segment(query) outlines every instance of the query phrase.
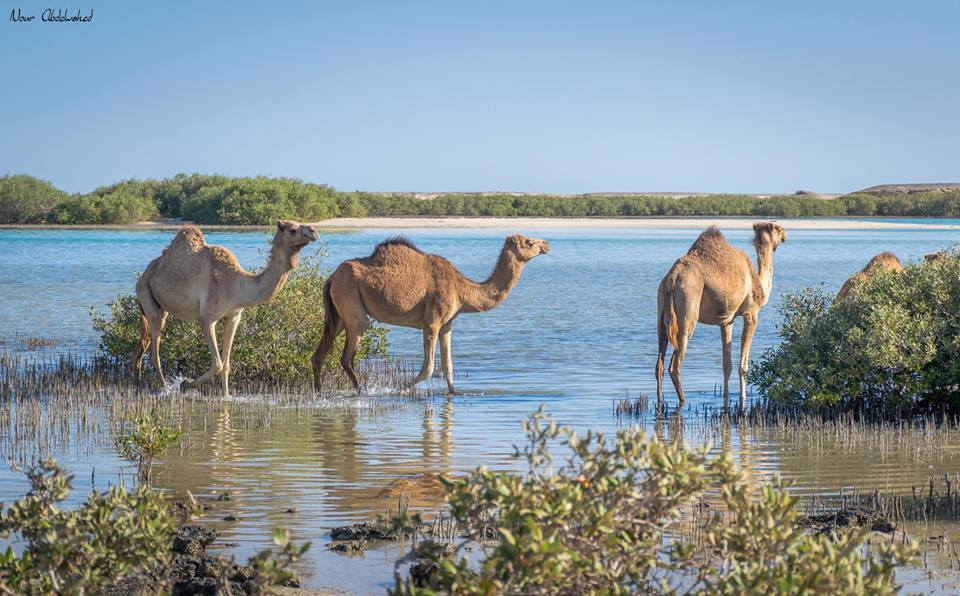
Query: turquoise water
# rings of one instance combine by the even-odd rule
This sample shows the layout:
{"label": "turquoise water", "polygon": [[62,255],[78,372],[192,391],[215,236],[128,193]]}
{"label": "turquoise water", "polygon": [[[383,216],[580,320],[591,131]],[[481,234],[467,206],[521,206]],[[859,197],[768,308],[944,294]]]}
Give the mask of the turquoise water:
{"label": "turquoise water", "polygon": [[[657,284],[674,260],[685,252],[698,230],[557,230],[522,230],[551,240],[553,251],[532,261],[506,303],[490,313],[461,316],[454,325],[454,347],[457,367],[471,372],[465,389],[509,391],[524,390],[620,394],[624,388],[648,392],[652,389],[650,371],[655,355],[655,305]],[[78,349],[92,349],[96,342],[90,323],[90,308],[100,308],[119,294],[132,292],[135,276],[171,240],[173,232],[0,230],[0,337],[19,335],[56,338]],[[919,260],[924,253],[944,248],[960,237],[953,231],[790,231],[790,241],[776,253],[773,298],[763,312],[754,345],[755,353],[775,343],[781,294],[807,286],[821,286],[830,293],[877,252],[893,249],[902,259]],[[426,251],[448,256],[466,275],[482,280],[492,269],[505,233],[488,230],[380,230],[369,232],[323,235],[330,267],[349,257],[366,255],[380,239],[403,232]],[[692,343],[684,377],[692,390],[712,390],[719,377],[718,329],[700,326]],[[208,242],[231,247],[246,268],[262,264],[267,243],[263,233],[209,233]],[[401,328],[390,335],[395,351],[420,354],[420,333]],[[731,230],[727,238],[753,256],[748,230]]]}
{"label": "turquoise water", "polygon": [[[322,235],[330,268],[346,258],[366,255],[379,240],[402,232],[426,251],[445,255],[469,277],[483,280],[491,271],[505,235],[514,231],[549,240],[553,250],[529,263],[511,297],[493,312],[460,316],[454,325],[453,354],[463,396],[409,401],[388,390],[361,397],[277,407],[265,421],[250,422],[243,412],[264,399],[247,395],[227,404],[216,401],[186,408],[181,422],[186,432],[184,447],[166,458],[157,473],[160,487],[208,496],[226,490],[235,496],[205,521],[223,531],[223,541],[238,544],[227,550],[244,556],[268,543],[272,526],[289,525],[296,539],[315,541],[302,567],[310,585],[335,587],[359,593],[377,592],[392,581],[394,547],[370,551],[363,557],[350,558],[323,550],[331,526],[367,519],[396,502],[381,493],[393,480],[425,472],[462,472],[481,464],[512,468],[512,445],[522,439],[519,421],[543,403],[559,421],[581,428],[616,429],[611,403],[625,394],[654,393],[656,289],[660,279],[700,232],[693,230],[584,229],[384,230]],[[26,336],[58,338],[70,351],[89,352],[96,346],[88,312],[133,289],[136,274],[172,239],[173,231],[118,231],[0,230],[0,337]],[[778,471],[795,480],[800,494],[834,494],[843,487],[902,491],[934,474],[960,472],[959,444],[918,464],[912,455],[878,452],[869,445],[836,447],[844,457],[822,458],[823,448],[767,436],[734,434],[713,439],[719,448],[733,449],[744,466],[761,481]],[[761,314],[753,355],[777,343],[778,307],[784,292],[816,285],[831,293],[878,252],[892,250],[908,261],[957,242],[957,232],[937,230],[789,230],[789,241],[776,252],[773,299]],[[689,348],[683,376],[692,408],[721,403],[713,391],[721,383],[720,336],[715,327],[700,325]],[[99,488],[125,471],[107,440],[61,447],[54,454],[76,472],[80,496],[95,482]],[[207,233],[208,242],[231,247],[245,267],[253,268],[263,262],[268,240],[263,233]],[[392,329],[390,351],[420,359],[421,339],[418,330]],[[0,470],[0,501],[9,502],[24,491],[21,477]],[[727,239],[754,257],[748,230],[729,230]],[[219,521],[228,512],[241,515],[239,524]],[[414,505],[435,509],[437,502],[428,500]],[[292,504],[297,514],[283,513]],[[694,433],[687,440],[704,440]]]}

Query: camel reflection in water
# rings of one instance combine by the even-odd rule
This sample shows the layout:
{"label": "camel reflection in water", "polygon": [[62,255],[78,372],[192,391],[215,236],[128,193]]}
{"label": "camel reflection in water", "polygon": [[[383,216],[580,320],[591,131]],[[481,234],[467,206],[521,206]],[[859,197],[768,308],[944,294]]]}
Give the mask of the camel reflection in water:
{"label": "camel reflection in water", "polygon": [[454,406],[452,398],[434,403],[410,404],[401,419],[405,422],[417,415],[420,425],[406,425],[412,432],[402,433],[403,424],[394,411],[387,415],[350,406],[315,409],[273,408],[251,415],[249,404],[196,402],[183,416],[184,448],[167,454],[157,472],[157,485],[180,495],[188,491],[201,496],[230,494],[230,500],[217,505],[217,513],[252,514],[264,515],[285,526],[293,522],[285,511],[294,507],[304,524],[321,521],[364,519],[395,509],[401,495],[412,509],[435,510],[443,505],[443,488],[438,476],[453,474]]}

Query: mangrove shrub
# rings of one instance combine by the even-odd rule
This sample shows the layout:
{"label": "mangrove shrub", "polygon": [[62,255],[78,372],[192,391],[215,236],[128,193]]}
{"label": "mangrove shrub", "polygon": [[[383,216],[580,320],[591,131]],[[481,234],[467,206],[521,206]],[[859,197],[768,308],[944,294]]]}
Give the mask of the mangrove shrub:
{"label": "mangrove shrub", "polygon": [[49,210],[69,196],[49,182],[25,175],[8,175],[0,177],[0,224],[29,224],[42,223],[46,220]]}
{"label": "mangrove shrub", "polygon": [[47,218],[50,223],[61,224],[131,224],[154,220],[159,216],[159,212],[152,198],[120,190],[102,195],[97,194],[77,195],[61,202],[54,207]]}
{"label": "mangrove shrub", "polygon": [[[175,523],[172,503],[143,483],[131,490],[117,485],[102,493],[94,491],[75,509],[60,507],[72,492],[72,477],[53,460],[46,460],[25,471],[31,490],[0,514],[0,537],[17,542],[17,550],[10,546],[0,554],[0,594],[81,596],[86,594],[127,593],[130,582],[141,587],[136,593],[178,593],[170,578],[173,571],[183,572],[186,564],[176,561],[172,552]],[[295,577],[291,567],[309,547],[309,542],[300,545],[290,542],[290,532],[280,527],[272,533],[277,550],[263,549],[247,560],[253,576],[251,593],[273,593],[276,587],[288,585]],[[230,583],[222,576],[208,593],[230,594]]]}
{"label": "mangrove shrub", "polygon": [[885,216],[936,217],[960,217],[960,191],[934,191],[887,195],[856,193],[826,200],[809,194],[779,195],[765,198],[749,195],[722,194],[684,197],[602,194],[562,195],[495,193],[449,193],[426,199],[410,193],[343,192],[326,185],[309,183],[295,178],[241,177],[181,173],[166,179],[125,180],[95,189],[92,193],[70,197],[49,183],[25,175],[0,177],[0,223],[68,223],[72,224],[131,223],[154,217],[181,218],[200,224],[268,225],[279,219],[314,221],[337,217],[430,216],[521,217],[678,217],[701,216],[788,217]]}
{"label": "mangrove shrub", "polygon": [[810,289],[786,296],[782,307],[781,344],[765,352],[751,369],[750,380],[766,398],[774,404],[860,408],[875,414],[903,410],[959,410],[960,405],[960,259],[952,255],[932,262],[909,265],[901,272],[880,271],[849,296],[834,304],[831,297],[821,291]]}
{"label": "mangrove shrub", "polygon": [[6,539],[14,536],[23,548],[19,554],[10,546],[0,555],[0,592],[7,594],[74,594],[97,593],[126,574],[149,571],[170,561],[169,549],[174,522],[164,498],[144,485],[130,491],[121,486],[114,486],[104,493],[92,492],[84,503],[72,510],[61,509],[59,504],[68,497],[72,489],[72,477],[51,460],[40,463],[26,471],[31,491],[0,514],[0,535]]}
{"label": "mangrove shrub", "polygon": [[[708,445],[694,450],[635,429],[620,430],[612,442],[590,431],[584,437],[553,422],[541,409],[525,423],[528,443],[517,455],[527,460],[527,473],[494,472],[482,466],[460,480],[449,482],[447,501],[457,525],[475,542],[497,537],[478,566],[470,564],[466,556],[449,556],[431,541],[418,546],[418,553],[434,571],[416,581],[397,578],[394,594],[582,594],[687,593],[730,594],[880,594],[896,592],[893,569],[909,560],[916,547],[879,540],[872,555],[863,552],[866,532],[834,536],[809,534],[797,526],[796,500],[777,482],[754,495],[728,455],[710,457]],[[549,445],[559,441],[570,449],[568,460],[554,468]],[[703,500],[706,492],[720,492],[709,508]]]}

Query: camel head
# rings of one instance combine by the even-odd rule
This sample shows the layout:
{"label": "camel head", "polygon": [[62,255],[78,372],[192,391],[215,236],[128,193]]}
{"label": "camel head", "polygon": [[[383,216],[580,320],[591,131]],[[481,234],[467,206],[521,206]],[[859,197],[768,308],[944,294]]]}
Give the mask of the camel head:
{"label": "camel head", "polygon": [[541,239],[529,238],[518,234],[507,237],[505,244],[505,249],[509,250],[516,256],[519,261],[524,262],[530,261],[538,255],[547,253],[550,249],[550,244],[546,241]]}
{"label": "camel head", "polygon": [[771,222],[759,222],[752,225],[755,233],[754,245],[758,247],[768,245],[772,245],[773,251],[781,244],[787,241],[787,234],[783,227],[778,224]]}
{"label": "camel head", "polygon": [[288,220],[280,220],[277,224],[278,229],[274,239],[274,245],[285,249],[290,253],[294,253],[298,252],[311,241],[317,240],[319,236],[315,228],[312,226]]}

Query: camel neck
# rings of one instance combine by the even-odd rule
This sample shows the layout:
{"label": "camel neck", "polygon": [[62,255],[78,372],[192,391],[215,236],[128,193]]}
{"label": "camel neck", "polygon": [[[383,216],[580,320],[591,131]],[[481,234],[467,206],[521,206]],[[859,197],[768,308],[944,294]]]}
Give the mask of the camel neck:
{"label": "camel neck", "polygon": [[299,255],[288,251],[274,245],[271,250],[269,261],[265,269],[259,273],[247,278],[247,290],[244,294],[244,307],[265,303],[275,297],[283,288],[291,271],[298,265]]}
{"label": "camel neck", "polygon": [[764,295],[761,306],[766,305],[769,299],[772,290],[773,266],[773,247],[768,243],[756,246],[758,269],[758,274]]}
{"label": "camel neck", "polygon": [[482,312],[487,311],[501,304],[507,297],[516,284],[524,265],[511,250],[504,246],[494,271],[485,282],[478,283],[465,279],[465,286],[462,290],[460,299],[463,312]]}

